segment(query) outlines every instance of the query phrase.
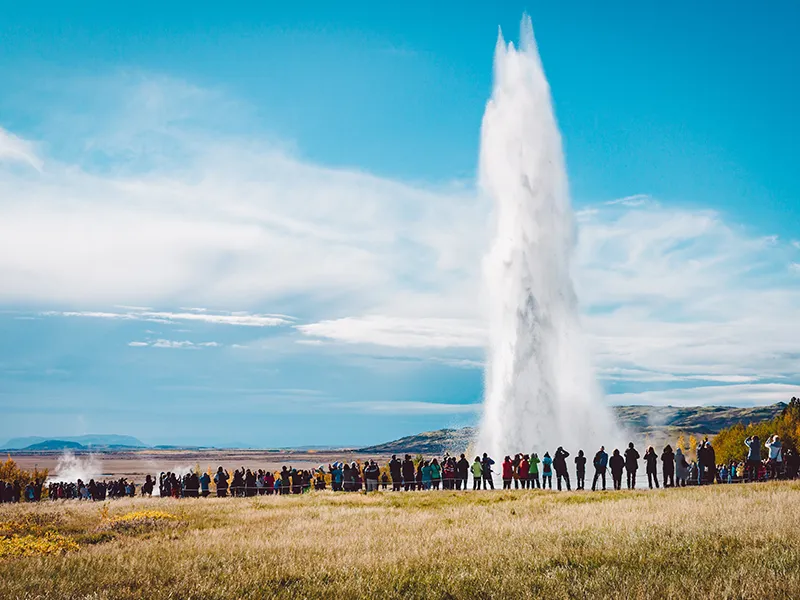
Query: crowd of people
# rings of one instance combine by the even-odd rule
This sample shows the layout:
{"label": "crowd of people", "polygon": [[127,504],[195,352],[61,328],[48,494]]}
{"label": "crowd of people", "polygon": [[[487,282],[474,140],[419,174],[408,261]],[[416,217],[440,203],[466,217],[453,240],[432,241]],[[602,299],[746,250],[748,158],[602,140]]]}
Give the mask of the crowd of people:
{"label": "crowd of people", "polygon": [[[220,465],[216,472],[161,473],[156,479],[148,474],[140,487],[125,478],[108,481],[51,481],[46,487],[42,481],[19,482],[0,482],[0,502],[39,501],[45,489],[51,500],[71,499],[96,500],[126,497],[159,495],[163,497],[243,497],[279,494],[299,494],[312,489],[350,492],[387,490],[400,491],[425,490],[467,490],[472,477],[472,490],[495,489],[494,475],[495,461],[485,453],[470,462],[464,454],[431,459],[393,456],[384,469],[373,459],[363,462],[338,462],[312,469],[296,469],[285,466],[278,472],[262,469],[235,469],[232,475]],[[659,470],[664,488],[797,478],[800,464],[795,448],[784,448],[777,434],[762,444],[757,436],[745,440],[747,455],[746,460],[717,464],[713,445],[705,438],[696,448],[696,460],[689,461],[681,449],[666,445],[659,455],[651,445],[641,456],[632,441],[623,452],[616,448],[609,454],[602,445],[592,459],[593,472],[591,490],[606,489],[608,471],[614,491],[622,488],[624,474],[626,488],[636,488],[640,464],[643,464],[649,488],[659,488]],[[503,489],[552,489],[554,475],[557,490],[571,490],[570,464],[574,465],[575,489],[584,491],[586,484],[587,457],[582,450],[569,462],[570,453],[559,446],[552,456],[547,452],[505,456],[499,468]]]}

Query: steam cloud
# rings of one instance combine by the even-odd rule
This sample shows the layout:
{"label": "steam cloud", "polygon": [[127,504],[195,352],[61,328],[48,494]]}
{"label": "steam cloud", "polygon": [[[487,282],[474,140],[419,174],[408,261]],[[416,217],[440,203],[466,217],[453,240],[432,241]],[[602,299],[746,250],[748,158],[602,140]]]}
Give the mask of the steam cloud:
{"label": "steam cloud", "polygon": [[93,479],[99,478],[102,474],[101,463],[95,456],[91,455],[83,457],[77,457],[73,452],[65,451],[59,458],[55,471],[48,479],[50,482],[75,482],[79,479],[86,483]]}

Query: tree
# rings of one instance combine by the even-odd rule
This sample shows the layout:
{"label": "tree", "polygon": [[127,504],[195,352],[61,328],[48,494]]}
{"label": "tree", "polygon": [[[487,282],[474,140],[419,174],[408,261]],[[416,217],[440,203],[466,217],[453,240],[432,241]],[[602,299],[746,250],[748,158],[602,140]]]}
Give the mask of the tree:
{"label": "tree", "polygon": [[12,458],[8,456],[7,460],[0,464],[0,480],[8,482],[18,482],[23,486],[32,481],[38,481],[42,482],[46,480],[49,471],[47,469],[41,470],[35,467],[33,471],[28,471],[22,470]]}
{"label": "tree", "polygon": [[696,451],[698,443],[697,439],[694,435],[690,435],[689,440],[688,457],[691,457],[691,461],[696,459]]}
{"label": "tree", "polygon": [[745,439],[757,435],[763,444],[770,437],[776,434],[781,438],[784,448],[792,448],[796,449],[800,440],[800,399],[793,397],[781,413],[773,419],[756,423],[743,424],[739,423],[720,431],[713,440],[713,444],[718,462],[725,463],[732,461],[741,461],[745,459],[747,454],[747,448],[744,444]]}

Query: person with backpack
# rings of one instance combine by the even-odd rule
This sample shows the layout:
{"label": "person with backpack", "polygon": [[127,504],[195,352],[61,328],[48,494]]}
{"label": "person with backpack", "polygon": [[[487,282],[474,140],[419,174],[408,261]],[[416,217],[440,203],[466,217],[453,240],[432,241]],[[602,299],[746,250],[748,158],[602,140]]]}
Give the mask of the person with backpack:
{"label": "person with backpack", "polygon": [[598,479],[602,478],[602,490],[606,491],[606,473],[609,457],[605,451],[603,445],[595,455],[593,459],[593,465],[595,469],[595,472],[592,485],[592,491],[595,491]]}
{"label": "person with backpack", "polygon": [[548,452],[545,452],[542,462],[543,469],[542,474],[542,489],[548,488],[552,490],[552,467],[553,461]]}

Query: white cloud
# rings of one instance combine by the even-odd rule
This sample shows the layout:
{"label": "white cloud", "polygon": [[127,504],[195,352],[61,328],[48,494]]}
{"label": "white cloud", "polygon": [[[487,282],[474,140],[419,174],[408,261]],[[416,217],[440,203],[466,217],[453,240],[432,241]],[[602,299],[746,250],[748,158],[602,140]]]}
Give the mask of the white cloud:
{"label": "white cloud", "polygon": [[364,402],[344,402],[332,404],[333,408],[356,411],[361,413],[365,412],[386,414],[409,415],[440,414],[469,414],[478,413],[483,405],[479,404],[455,404],[415,401],[368,401]]}
{"label": "white cloud", "polygon": [[0,127],[0,164],[4,161],[13,161],[26,163],[38,171],[41,171],[43,166],[41,159],[37,156],[33,148],[33,144],[14,135]]}
{"label": "white cloud", "polygon": [[129,342],[128,346],[135,347],[169,348],[172,349],[193,349],[215,347],[220,347],[221,344],[214,342],[202,342],[180,341],[162,339],[158,339],[153,341],[135,341]]}
{"label": "white cloud", "polygon": [[431,360],[438,363],[456,368],[467,369],[483,369],[486,364],[482,361],[469,359],[451,358],[433,357]]}
{"label": "white cloud", "polygon": [[351,343],[366,343],[401,348],[464,348],[481,347],[485,339],[485,329],[478,323],[458,319],[389,317],[380,315],[374,315],[358,318],[350,317],[304,325],[298,325],[297,329],[306,335],[331,339]]}
{"label": "white cloud", "polygon": [[646,194],[637,194],[605,202],[607,206],[621,205],[628,207],[638,207],[652,202],[652,199]]}
{"label": "white cloud", "polygon": [[800,240],[794,240],[790,242],[792,246],[797,249],[800,249]]}
{"label": "white cloud", "polygon": [[228,313],[224,314],[210,313],[181,313],[158,311],[152,311],[144,309],[133,309],[127,312],[75,311],[47,311],[40,314],[44,316],[78,317],[123,320],[130,320],[163,323],[171,323],[189,321],[238,326],[255,327],[273,327],[291,324],[295,319],[282,315],[274,315],[239,313]]}
{"label": "white cloud", "polygon": [[[464,186],[411,185],[353,170],[328,168],[300,160],[272,141],[251,136],[225,136],[184,125],[209,107],[225,105],[214,114],[241,114],[221,95],[169,80],[142,78],[135,87],[115,92],[123,114],[99,120],[98,129],[82,133],[88,150],[68,159],[46,156],[46,173],[0,162],[0,304],[56,304],[72,308],[52,315],[181,323],[198,322],[257,327],[295,326],[302,337],[289,342],[415,349],[435,355],[444,348],[473,352],[485,343],[480,277],[490,212],[488,204]],[[786,270],[800,244],[749,231],[712,211],[664,206],[648,196],[641,194],[582,208],[577,213],[579,233],[574,270],[586,328],[601,377],[640,384],[703,381],[759,385],[795,377],[800,350],[800,279]],[[41,166],[44,161],[32,152],[33,144],[3,131],[0,156]],[[261,314],[265,307],[293,305],[299,299],[312,322],[301,322],[280,314]],[[161,312],[143,306],[205,306],[247,307],[251,313],[224,313],[197,307]],[[716,394],[714,386],[694,388],[698,399]],[[114,168],[93,168],[91,157],[98,154]],[[453,356],[454,366],[472,366],[472,358]],[[84,307],[115,306],[116,311],[86,311]],[[738,386],[743,393],[762,389]]]}
{"label": "white cloud", "polygon": [[749,384],[710,386],[630,393],[613,394],[607,397],[612,404],[627,405],[643,404],[648,405],[668,405],[679,406],[710,405],[747,406],[787,402],[791,397],[800,395],[800,385],[795,385],[775,383]]}

